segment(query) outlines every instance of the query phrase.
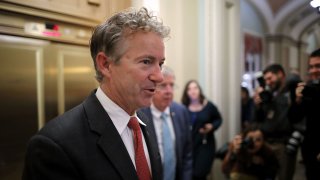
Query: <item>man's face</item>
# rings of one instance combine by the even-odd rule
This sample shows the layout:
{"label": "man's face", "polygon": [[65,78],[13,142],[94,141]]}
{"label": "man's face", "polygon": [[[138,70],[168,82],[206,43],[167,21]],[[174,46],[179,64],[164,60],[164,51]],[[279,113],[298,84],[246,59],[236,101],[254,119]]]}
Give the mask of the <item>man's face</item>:
{"label": "man's face", "polygon": [[246,138],[249,138],[253,140],[254,146],[253,148],[248,150],[250,153],[254,153],[260,150],[263,145],[264,141],[262,133],[260,130],[255,130],[257,131],[252,131],[247,134]]}
{"label": "man's face", "polygon": [[310,80],[319,80],[320,78],[320,57],[312,57],[311,59],[310,57],[308,70],[309,74]]}
{"label": "man's face", "polygon": [[121,48],[125,48],[124,53],[118,63],[111,62],[109,69],[109,74],[106,86],[107,92],[109,90],[110,98],[126,111],[130,115],[139,108],[150,106],[152,97],[155,94],[156,84],[163,80],[163,76],[161,73],[161,66],[164,61],[164,46],[163,39],[155,33],[151,32],[138,32],[133,35],[129,36],[122,45]]}
{"label": "man's face", "polygon": [[279,89],[282,85],[283,74],[280,72],[276,73],[268,72],[264,74],[264,78],[266,85],[268,85],[272,91],[275,91]]}
{"label": "man's face", "polygon": [[164,111],[166,107],[170,106],[171,103],[173,99],[173,96],[175,79],[173,76],[169,75],[166,76],[164,76],[164,80],[160,83],[158,84],[156,89],[155,94],[152,99],[153,103],[158,110],[163,111]]}

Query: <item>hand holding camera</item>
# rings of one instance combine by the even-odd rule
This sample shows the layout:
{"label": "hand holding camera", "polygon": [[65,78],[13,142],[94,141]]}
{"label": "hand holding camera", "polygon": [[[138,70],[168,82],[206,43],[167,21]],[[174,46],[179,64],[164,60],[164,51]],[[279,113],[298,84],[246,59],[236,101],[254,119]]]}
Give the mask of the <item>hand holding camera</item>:
{"label": "hand holding camera", "polygon": [[308,82],[310,83],[306,83],[304,82],[298,83],[295,93],[296,97],[296,103],[300,104],[304,98],[307,98],[312,99],[316,97],[320,98],[319,97],[320,91],[320,85],[319,80],[315,80],[313,81]]}
{"label": "hand holding camera", "polygon": [[261,93],[264,91],[264,88],[259,86],[256,90],[254,95],[253,98],[255,105],[258,105],[263,102],[262,101],[260,94]]}
{"label": "hand holding camera", "polygon": [[254,97],[254,101],[255,105],[259,106],[259,105],[263,103],[267,103],[271,102],[272,98],[272,95],[271,90],[268,84],[266,84],[266,83],[263,76],[262,72],[259,72],[255,75],[259,84],[259,86],[256,90]]}
{"label": "hand holding camera", "polygon": [[303,92],[302,94],[304,87],[305,89],[306,84],[305,82],[302,82],[298,83],[295,93],[296,97],[296,103],[300,104],[302,102],[303,94]]}
{"label": "hand holding camera", "polygon": [[241,147],[242,140],[242,136],[240,135],[236,135],[232,141],[232,145],[231,148],[232,146],[232,151],[234,154],[238,153]]}
{"label": "hand holding camera", "polygon": [[249,150],[254,148],[254,142],[253,138],[249,138],[249,137],[244,139],[240,136],[242,135],[236,135],[232,142],[232,152],[236,154],[237,153],[240,151],[244,150],[246,150],[244,151]]}

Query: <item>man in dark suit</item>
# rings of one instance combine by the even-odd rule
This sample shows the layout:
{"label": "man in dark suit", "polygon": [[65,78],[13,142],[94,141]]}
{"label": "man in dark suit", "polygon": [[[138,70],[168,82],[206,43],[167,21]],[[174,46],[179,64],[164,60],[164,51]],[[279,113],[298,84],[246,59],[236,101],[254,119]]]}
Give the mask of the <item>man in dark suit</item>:
{"label": "man in dark suit", "polygon": [[156,84],[162,81],[161,67],[164,62],[164,46],[163,39],[169,35],[169,28],[164,26],[159,20],[144,8],[138,11],[132,10],[117,13],[104,23],[96,27],[91,38],[90,49],[96,71],[96,78],[100,84],[97,90],[93,91],[89,97],[82,103],[69,111],[49,122],[30,140],[27,151],[23,176],[24,180],[38,179],[45,180],[77,180],[81,179],[90,180],[110,179],[115,180],[137,180],[162,179],[161,160],[155,138],[151,130],[151,123],[141,114],[135,111],[140,108],[150,106],[152,97],[155,91]]}
{"label": "man in dark suit", "polygon": [[[288,114],[289,122],[294,123],[305,122],[305,128],[302,138],[299,131],[293,133],[300,136],[294,136],[304,140],[302,142],[297,142],[297,146],[301,143],[301,154],[304,162],[306,179],[309,180],[315,180],[320,179],[320,146],[319,141],[320,133],[319,129],[320,125],[320,115],[319,111],[320,103],[320,48],[310,53],[308,60],[308,82],[300,82],[294,90],[295,98],[290,107]],[[296,152],[297,147],[291,141],[291,146],[294,147],[293,152]]]}
{"label": "man in dark suit", "polygon": [[192,154],[191,133],[189,123],[190,122],[188,113],[185,107],[174,102],[173,101],[173,94],[175,79],[173,71],[168,66],[163,66],[162,71],[164,78],[162,82],[157,85],[156,92],[152,99],[152,104],[150,107],[141,109],[142,112],[152,119],[151,124],[154,133],[156,134],[158,145],[162,159],[163,165],[164,180],[171,180],[175,179],[184,180],[192,179]]}

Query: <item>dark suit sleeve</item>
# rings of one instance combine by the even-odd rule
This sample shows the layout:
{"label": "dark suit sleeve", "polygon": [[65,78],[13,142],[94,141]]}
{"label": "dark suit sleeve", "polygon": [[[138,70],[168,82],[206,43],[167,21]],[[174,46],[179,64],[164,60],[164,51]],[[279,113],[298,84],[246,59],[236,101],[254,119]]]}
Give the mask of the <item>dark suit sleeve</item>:
{"label": "dark suit sleeve", "polygon": [[28,148],[26,154],[25,165],[22,180],[65,180],[75,180],[82,179],[76,170],[74,166],[67,155],[60,146],[50,139],[42,135],[36,135],[30,140]]}
{"label": "dark suit sleeve", "polygon": [[290,107],[288,113],[288,118],[291,123],[296,123],[302,121],[306,113],[305,105],[303,101],[302,104],[298,104],[294,102]]}
{"label": "dark suit sleeve", "polygon": [[187,140],[184,146],[183,163],[183,175],[182,179],[185,180],[193,179],[192,178],[192,143],[191,132],[189,124],[190,121],[191,123],[190,117],[187,110],[183,107],[184,108],[183,113],[184,124],[185,135],[187,139]]}

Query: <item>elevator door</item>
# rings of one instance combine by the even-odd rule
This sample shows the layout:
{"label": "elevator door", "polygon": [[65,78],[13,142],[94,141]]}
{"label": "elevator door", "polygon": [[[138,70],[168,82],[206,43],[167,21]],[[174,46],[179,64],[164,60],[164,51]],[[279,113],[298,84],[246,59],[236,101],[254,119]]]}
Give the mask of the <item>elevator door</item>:
{"label": "elevator door", "polygon": [[60,44],[48,41],[17,37],[12,36],[0,35],[0,97],[1,101],[0,106],[0,179],[5,180],[16,180],[21,179],[23,165],[24,155],[27,143],[31,136],[37,132],[46,122],[83,101],[90,91],[97,87],[94,77],[93,65],[88,48],[83,46]]}

